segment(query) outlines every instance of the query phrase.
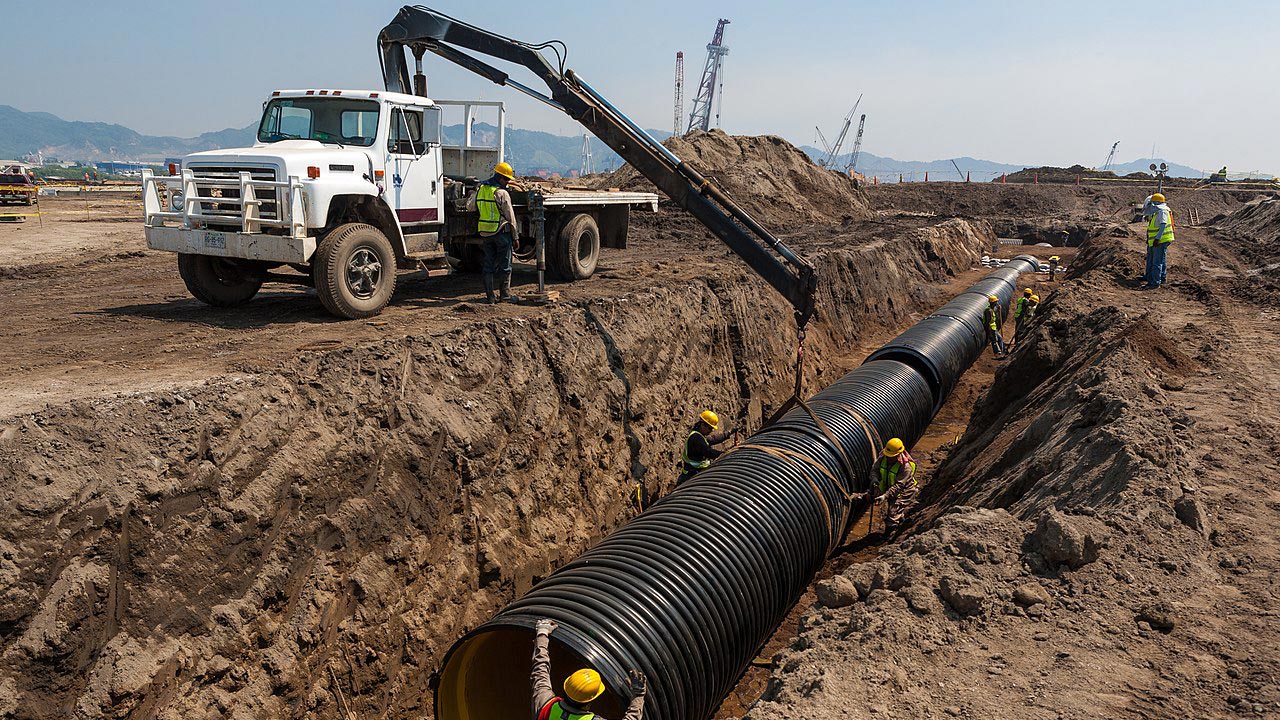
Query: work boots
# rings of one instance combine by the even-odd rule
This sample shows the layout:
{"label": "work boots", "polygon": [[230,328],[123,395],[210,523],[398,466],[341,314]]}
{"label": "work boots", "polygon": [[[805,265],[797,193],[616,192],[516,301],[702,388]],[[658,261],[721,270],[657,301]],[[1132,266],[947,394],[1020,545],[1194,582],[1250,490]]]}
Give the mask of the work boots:
{"label": "work boots", "polygon": [[511,293],[511,273],[506,273],[502,275],[500,298],[503,301],[511,303],[519,303],[519,298]]}
{"label": "work boots", "polygon": [[490,273],[483,273],[483,281],[486,297],[486,302],[490,304],[496,303],[494,275]]}

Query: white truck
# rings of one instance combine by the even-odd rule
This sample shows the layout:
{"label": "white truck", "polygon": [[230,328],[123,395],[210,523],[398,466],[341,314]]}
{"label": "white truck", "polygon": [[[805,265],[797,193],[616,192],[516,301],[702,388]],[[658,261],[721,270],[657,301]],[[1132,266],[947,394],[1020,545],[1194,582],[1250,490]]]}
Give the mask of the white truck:
{"label": "white truck", "polygon": [[[150,248],[178,253],[178,271],[193,297],[213,306],[232,307],[251,300],[265,281],[312,285],[327,311],[342,318],[366,318],[380,313],[393,296],[398,270],[425,270],[431,276],[478,268],[480,253],[477,213],[465,211],[465,195],[505,157],[505,108],[498,102],[432,100],[423,96],[384,91],[311,89],[277,91],[266,101],[254,146],[196,153],[169,167],[169,176],[144,170],[142,184],[146,241]],[[625,248],[631,207],[657,208],[657,196],[650,193],[547,190],[540,201],[544,209],[545,263],[554,278],[584,280],[595,271],[601,247]],[[515,188],[512,193],[522,240],[515,250],[518,258],[531,259],[535,250],[528,192]],[[446,144],[444,136],[443,107],[460,106],[464,118],[462,143]],[[476,113],[497,112],[496,139],[477,142]]]}

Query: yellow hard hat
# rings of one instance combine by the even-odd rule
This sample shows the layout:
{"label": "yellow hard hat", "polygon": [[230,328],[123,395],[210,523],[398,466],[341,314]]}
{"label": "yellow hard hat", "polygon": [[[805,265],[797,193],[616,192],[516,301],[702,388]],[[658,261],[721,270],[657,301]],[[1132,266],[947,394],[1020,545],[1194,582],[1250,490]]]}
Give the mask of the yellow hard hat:
{"label": "yellow hard hat", "polygon": [[1025,288],[1024,290],[1024,294],[1028,296],[1032,296],[1033,292],[1032,288]]}
{"label": "yellow hard hat", "polygon": [[1156,193],[1152,195],[1152,201],[1156,203],[1165,203],[1167,198],[1161,193]]}
{"label": "yellow hard hat", "polygon": [[1040,302],[1040,299],[1038,295],[1032,295],[1030,299],[1035,302],[1038,303]]}
{"label": "yellow hard hat", "polygon": [[573,702],[580,704],[588,703],[600,696],[604,692],[605,687],[598,672],[591,669],[580,669],[566,679],[563,686],[566,694]]}
{"label": "yellow hard hat", "polygon": [[510,179],[514,179],[515,176],[513,168],[511,165],[505,162],[500,162],[495,166],[494,171],[497,174]]}
{"label": "yellow hard hat", "polygon": [[704,422],[714,430],[718,429],[719,422],[718,415],[714,412],[710,410],[705,410],[699,416],[700,420]]}
{"label": "yellow hard hat", "polygon": [[988,299],[990,303],[997,303],[1000,301],[999,300],[998,296],[992,295],[988,295]]}
{"label": "yellow hard hat", "polygon": [[889,457],[896,457],[902,454],[905,448],[903,442],[898,438],[891,438],[884,447],[882,454]]}

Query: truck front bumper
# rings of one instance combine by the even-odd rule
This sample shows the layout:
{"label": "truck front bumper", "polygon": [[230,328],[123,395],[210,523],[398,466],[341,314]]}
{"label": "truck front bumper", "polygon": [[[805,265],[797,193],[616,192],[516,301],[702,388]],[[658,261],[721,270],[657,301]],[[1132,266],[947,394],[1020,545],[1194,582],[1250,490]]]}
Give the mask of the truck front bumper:
{"label": "truck front bumper", "polygon": [[300,264],[309,262],[316,249],[315,237],[295,238],[273,235],[244,233],[170,227],[145,227],[145,235],[148,247],[152,249],[181,253],[217,256],[275,262]]}

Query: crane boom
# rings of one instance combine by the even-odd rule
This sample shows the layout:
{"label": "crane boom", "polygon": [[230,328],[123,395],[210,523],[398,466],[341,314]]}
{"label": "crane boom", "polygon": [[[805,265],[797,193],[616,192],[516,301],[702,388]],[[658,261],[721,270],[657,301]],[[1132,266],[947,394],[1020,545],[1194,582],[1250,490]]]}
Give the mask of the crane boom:
{"label": "crane boom", "polygon": [[856,168],[859,158],[863,137],[865,125],[866,114],[862,114],[860,118],[859,125],[856,135],[854,145],[849,162],[846,168],[846,173],[852,173]]}
{"label": "crane boom", "polygon": [[[422,56],[428,51],[499,84],[518,90],[573,117],[717,236],[793,306],[799,326],[803,327],[813,314],[817,282],[815,267],[776,238],[714,182],[652,138],[564,64],[564,45],[558,41],[534,45],[497,35],[422,6],[405,6],[381,32],[378,41],[385,88],[389,91],[425,95],[425,78],[421,71]],[[550,96],[510,78],[507,73],[461,51],[459,47],[527,68],[549,88]],[[417,71],[411,79],[405,53],[406,49],[414,55]],[[558,57],[554,66],[541,51],[550,47]]]}

